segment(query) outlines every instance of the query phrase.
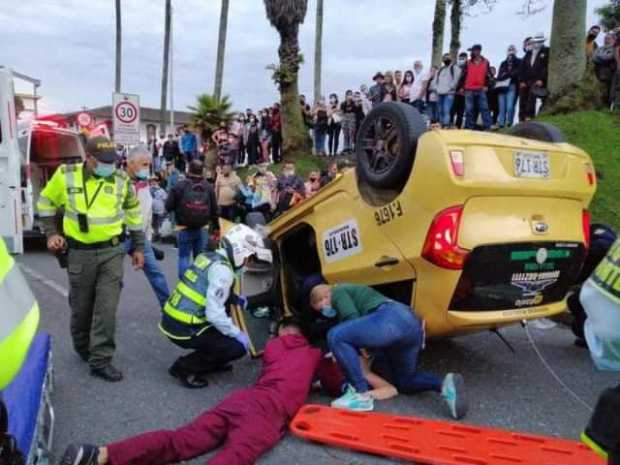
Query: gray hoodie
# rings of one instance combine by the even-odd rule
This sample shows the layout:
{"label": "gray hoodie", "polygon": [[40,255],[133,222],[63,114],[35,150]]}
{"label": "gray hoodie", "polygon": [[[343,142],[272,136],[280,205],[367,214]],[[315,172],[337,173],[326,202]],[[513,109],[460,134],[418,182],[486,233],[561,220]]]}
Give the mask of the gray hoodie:
{"label": "gray hoodie", "polygon": [[448,66],[442,66],[435,77],[433,81],[439,95],[453,94],[456,92],[459,80],[462,72],[461,67],[456,64]]}

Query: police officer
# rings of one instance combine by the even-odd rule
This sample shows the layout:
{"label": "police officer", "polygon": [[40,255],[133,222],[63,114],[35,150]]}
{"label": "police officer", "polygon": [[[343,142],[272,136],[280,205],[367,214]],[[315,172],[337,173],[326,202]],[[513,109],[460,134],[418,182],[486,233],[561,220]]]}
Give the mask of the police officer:
{"label": "police officer", "polygon": [[[70,288],[71,328],[74,349],[83,360],[89,363],[91,375],[113,382],[122,380],[122,373],[111,364],[115,348],[115,316],[120,294],[123,271],[123,252],[120,238],[125,222],[133,244],[132,262],[135,269],[142,268],[144,261],[144,237],[140,207],[126,173],[116,169],[117,158],[114,144],[106,137],[95,137],[88,141],[86,147],[86,161],[82,164],[60,166],[43,190],[37,205],[47,239],[48,249],[57,254],[68,248],[68,271]],[[64,237],[57,227],[54,216],[59,209],[64,209],[63,222]]]}
{"label": "police officer", "polygon": [[252,258],[271,263],[272,259],[271,251],[265,247],[262,237],[248,226],[239,224],[230,228],[222,238],[219,248],[214,252],[201,253],[184,273],[163,309],[160,329],[171,341],[182,348],[193,349],[192,353],[178,358],[169,370],[170,374],[179,379],[186,387],[193,388],[207,387],[208,383],[205,375],[210,372],[230,370],[229,362],[242,357],[249,349],[249,340],[247,335],[237,327],[226,311],[230,302],[244,304],[243,299],[235,298],[233,291],[236,275],[241,274],[245,265]]}

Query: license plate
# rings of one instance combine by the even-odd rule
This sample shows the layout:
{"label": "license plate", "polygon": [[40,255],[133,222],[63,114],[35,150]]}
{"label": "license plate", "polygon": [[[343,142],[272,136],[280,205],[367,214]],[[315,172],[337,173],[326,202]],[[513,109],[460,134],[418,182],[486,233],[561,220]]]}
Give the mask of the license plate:
{"label": "license plate", "polygon": [[540,178],[545,179],[550,177],[550,168],[549,155],[542,153],[536,153],[516,152],[514,155],[514,172],[516,177],[533,178]]}

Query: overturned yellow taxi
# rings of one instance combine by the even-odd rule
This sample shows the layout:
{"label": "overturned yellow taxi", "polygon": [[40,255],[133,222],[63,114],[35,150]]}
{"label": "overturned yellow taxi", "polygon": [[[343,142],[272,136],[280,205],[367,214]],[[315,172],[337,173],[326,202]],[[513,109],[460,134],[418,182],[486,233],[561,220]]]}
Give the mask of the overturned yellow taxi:
{"label": "overturned yellow taxi", "polygon": [[305,313],[308,285],[318,274],[329,283],[349,282],[370,285],[392,298],[411,305],[426,322],[427,333],[433,337],[500,327],[520,320],[552,316],[564,310],[566,293],[577,277],[588,247],[589,219],[587,208],[597,188],[593,164],[587,153],[565,142],[559,130],[545,123],[531,122],[516,125],[506,134],[453,130],[428,130],[420,114],[409,105],[388,102],[373,109],[362,124],[357,138],[356,169],[347,170],[315,195],[266,225],[276,255],[276,271],[249,270],[245,287],[253,302],[280,305],[286,313]]}

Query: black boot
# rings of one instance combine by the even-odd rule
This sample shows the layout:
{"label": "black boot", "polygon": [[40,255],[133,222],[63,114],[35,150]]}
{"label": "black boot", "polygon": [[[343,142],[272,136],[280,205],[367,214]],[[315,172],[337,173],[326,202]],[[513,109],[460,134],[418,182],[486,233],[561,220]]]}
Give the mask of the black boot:
{"label": "black boot", "polygon": [[123,376],[122,372],[110,364],[97,368],[91,368],[90,372],[91,376],[97,377],[109,382],[118,382],[122,380]]}
{"label": "black boot", "polygon": [[582,435],[582,439],[592,448],[599,453],[610,454],[610,459],[614,459],[613,455],[616,455],[615,460],[620,464],[620,459],[617,455],[620,450],[620,385],[614,389],[606,389],[600,396],[589,423],[585,431]]}

